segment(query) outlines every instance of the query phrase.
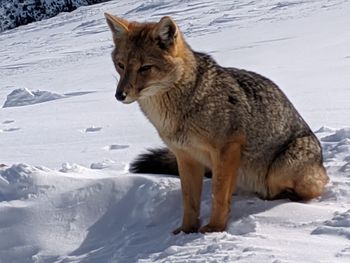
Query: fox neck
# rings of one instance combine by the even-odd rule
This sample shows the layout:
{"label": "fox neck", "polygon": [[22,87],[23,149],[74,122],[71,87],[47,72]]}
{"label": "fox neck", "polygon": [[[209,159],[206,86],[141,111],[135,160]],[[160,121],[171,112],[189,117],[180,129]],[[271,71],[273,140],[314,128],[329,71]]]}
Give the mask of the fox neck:
{"label": "fox neck", "polygon": [[177,52],[181,62],[178,67],[181,72],[181,77],[179,80],[172,84],[166,92],[137,100],[141,109],[146,116],[155,127],[162,138],[167,137],[172,137],[174,132],[179,131],[179,127],[181,124],[181,118],[185,113],[185,109],[188,109],[189,101],[194,91],[196,82],[197,64],[195,55],[187,44],[183,42],[184,46]]}

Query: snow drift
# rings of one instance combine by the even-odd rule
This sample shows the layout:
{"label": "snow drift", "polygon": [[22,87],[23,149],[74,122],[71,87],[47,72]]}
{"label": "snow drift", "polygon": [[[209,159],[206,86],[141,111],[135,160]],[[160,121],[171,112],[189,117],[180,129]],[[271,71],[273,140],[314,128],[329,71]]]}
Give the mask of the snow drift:
{"label": "snow drift", "polygon": [[[84,7],[52,18],[0,33],[0,105],[8,103],[13,106],[0,108],[0,262],[46,263],[55,262],[256,262],[349,262],[350,161],[349,106],[350,61],[349,46],[350,2],[342,0],[294,1],[265,0],[257,1],[212,1],[156,0],[144,2],[121,0]],[[258,72],[274,80],[287,95],[320,138],[324,154],[324,162],[331,180],[323,196],[308,203],[295,203],[284,200],[264,201],[254,196],[237,195],[233,197],[230,221],[226,232],[209,234],[172,235],[171,231],[180,225],[182,213],[180,182],[176,177],[148,175],[136,175],[128,173],[128,163],[147,147],[156,147],[162,144],[154,129],[140,112],[136,104],[124,105],[115,102],[115,72],[110,56],[113,47],[110,33],[103,16],[104,11],[133,20],[158,20],[166,14],[175,18],[193,49],[208,52],[222,65],[240,67]],[[211,180],[205,179],[201,210],[201,219],[204,225],[209,218],[211,201]],[[63,98],[30,105],[55,96]]]}
{"label": "snow drift", "polygon": [[64,98],[65,96],[46,91],[41,91],[39,90],[35,91],[31,91],[25,88],[26,89],[16,89],[9,94],[3,106],[3,108],[21,106],[34,104],[41,103],[53,100]]}

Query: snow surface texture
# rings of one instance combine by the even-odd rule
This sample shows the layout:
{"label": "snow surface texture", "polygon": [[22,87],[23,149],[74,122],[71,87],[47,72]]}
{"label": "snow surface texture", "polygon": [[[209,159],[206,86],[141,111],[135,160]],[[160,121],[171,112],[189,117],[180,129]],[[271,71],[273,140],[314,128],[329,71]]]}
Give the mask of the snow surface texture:
{"label": "snow surface texture", "polygon": [[61,12],[69,12],[74,10],[81,6],[84,6],[109,1],[107,0],[24,0],[7,0],[3,1],[0,1],[0,32],[33,22],[52,17],[56,15]]}
{"label": "snow surface texture", "polygon": [[[349,226],[350,200],[350,110],[349,104],[350,62],[349,44],[350,2],[345,0],[291,1],[262,0],[258,1],[171,1],[157,0],[141,2],[120,0],[79,8],[73,12],[60,14],[53,18],[29,24],[0,34],[0,106],[9,100],[13,106],[0,108],[0,262],[203,262],[350,262]],[[114,100],[116,77],[110,55],[113,41],[103,16],[106,11],[134,20],[157,20],[168,14],[175,18],[189,43],[194,49],[208,52],[223,65],[244,68],[256,71],[274,80],[285,92],[319,137],[324,151],[324,159],[331,181],[322,197],[309,203],[296,203],[285,201],[264,201],[252,196],[233,196],[232,213],[227,231],[221,233],[180,235],[172,236],[171,231],[180,225],[182,213],[180,182],[178,178],[152,175],[132,175],[127,170],[130,161],[147,147],[155,147],[161,144],[156,132],[139,110],[136,104],[124,105]],[[201,217],[204,224],[208,221],[210,210],[210,179],[204,182]],[[49,99],[55,93],[63,98],[33,104],[43,91]],[[23,95],[7,98],[12,92]]]}

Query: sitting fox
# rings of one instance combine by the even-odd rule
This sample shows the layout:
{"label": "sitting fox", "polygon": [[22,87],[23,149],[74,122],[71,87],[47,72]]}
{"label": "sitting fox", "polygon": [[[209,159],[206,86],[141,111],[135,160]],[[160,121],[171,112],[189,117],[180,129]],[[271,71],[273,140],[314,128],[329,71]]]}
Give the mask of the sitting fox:
{"label": "sitting fox", "polygon": [[[217,64],[209,55],[193,51],[187,43],[175,22],[169,17],[164,17],[157,23],[146,23],[130,22],[106,13],[107,22],[112,32],[115,47],[112,53],[113,62],[120,77],[115,96],[117,100],[127,104],[137,101],[144,114],[155,127],[168,149],[153,150],[141,156],[131,164],[130,171],[137,173],[180,174],[184,211],[182,225],[172,233],[209,232],[224,231],[228,221],[232,195],[237,188],[256,193],[262,198],[269,200],[288,197],[292,200],[309,200],[321,195],[329,179],[323,164],[321,147],[319,142],[309,127],[280,89],[270,80],[256,73],[236,68],[226,68]],[[203,175],[209,171],[212,175],[212,209],[209,223],[201,228],[199,217]]]}

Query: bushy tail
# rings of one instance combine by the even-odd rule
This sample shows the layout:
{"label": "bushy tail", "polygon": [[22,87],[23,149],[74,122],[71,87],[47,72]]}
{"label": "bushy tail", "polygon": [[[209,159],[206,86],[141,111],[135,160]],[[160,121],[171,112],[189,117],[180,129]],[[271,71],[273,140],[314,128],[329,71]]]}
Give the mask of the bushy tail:
{"label": "bushy tail", "polygon": [[132,162],[131,162],[129,170],[133,173],[144,173],[161,174],[178,175],[178,168],[175,155],[167,148],[160,148],[156,149],[148,149],[149,152],[140,155]]}
{"label": "bushy tail", "polygon": [[[133,173],[143,173],[160,174],[179,175],[178,168],[175,155],[167,148],[160,148],[156,149],[149,149],[147,153],[142,154],[137,157],[130,165],[129,171]],[[211,178],[211,172],[208,170],[206,170],[205,177]]]}

